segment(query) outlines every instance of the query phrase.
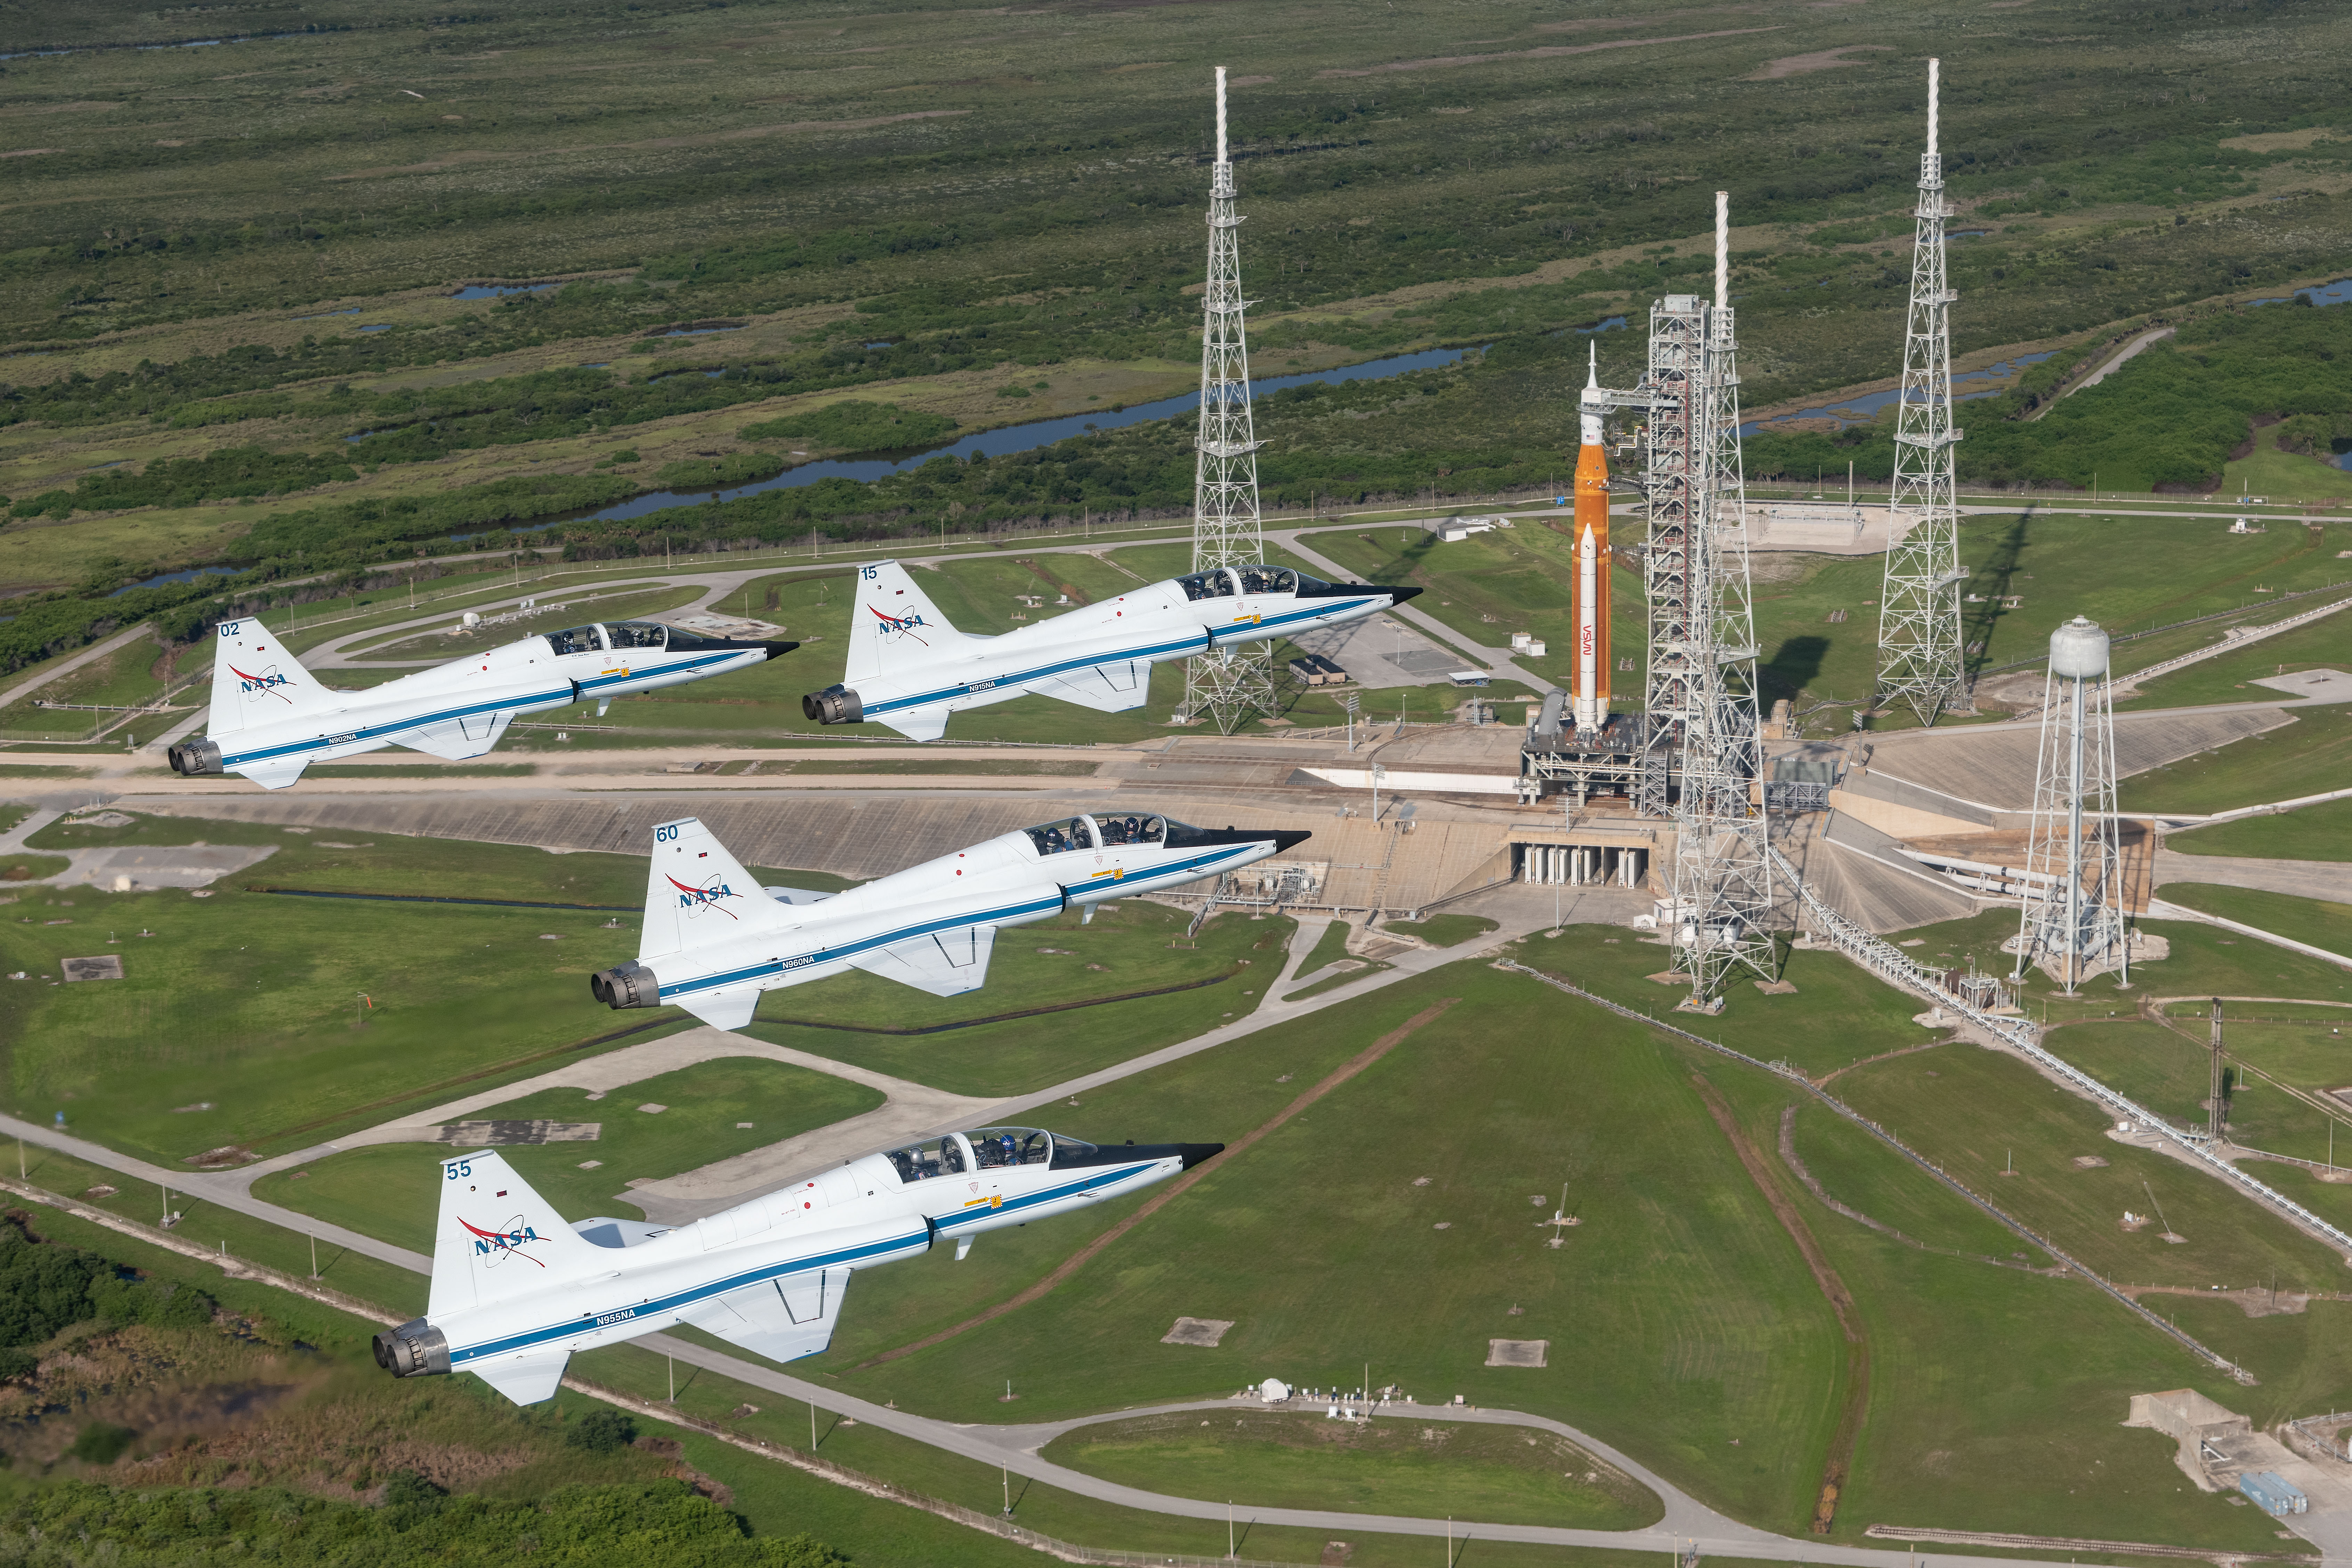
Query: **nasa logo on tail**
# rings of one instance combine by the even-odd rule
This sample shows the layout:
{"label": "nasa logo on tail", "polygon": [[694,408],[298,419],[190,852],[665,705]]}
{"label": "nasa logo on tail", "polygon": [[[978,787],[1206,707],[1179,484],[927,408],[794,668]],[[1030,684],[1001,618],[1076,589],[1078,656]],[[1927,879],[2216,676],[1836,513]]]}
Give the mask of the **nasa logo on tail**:
{"label": "nasa logo on tail", "polygon": [[866,607],[877,617],[877,636],[881,637],[908,636],[926,647],[929,646],[928,640],[915,635],[915,627],[927,627],[928,624],[919,613],[910,613],[901,616],[895,616],[869,604]]}
{"label": "nasa logo on tail", "polygon": [[732,920],[739,919],[732,910],[726,908],[719,901],[739,896],[725,882],[722,874],[713,873],[701,886],[687,884],[665,874],[665,878],[677,892],[678,907],[689,919],[698,917],[704,910],[714,910]]}
{"label": "nasa logo on tail", "polygon": [[544,1263],[521,1249],[527,1244],[536,1244],[542,1239],[520,1215],[515,1215],[501,1230],[485,1230],[457,1215],[459,1225],[474,1237],[473,1248],[477,1257],[482,1258],[484,1268],[495,1268],[509,1258],[520,1258],[544,1268]]}

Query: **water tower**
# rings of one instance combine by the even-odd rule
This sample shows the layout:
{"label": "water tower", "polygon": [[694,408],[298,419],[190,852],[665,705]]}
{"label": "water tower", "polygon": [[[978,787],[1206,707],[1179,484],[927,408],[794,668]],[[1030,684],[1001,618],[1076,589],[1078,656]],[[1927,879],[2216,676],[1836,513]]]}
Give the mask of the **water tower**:
{"label": "water tower", "polygon": [[2127,983],[2127,957],[2109,669],[2110,638],[2101,627],[2079,616],[2053,632],[2042,715],[2035,791],[2030,834],[2016,976],[2039,962],[2073,994],[2091,973],[2111,968]]}

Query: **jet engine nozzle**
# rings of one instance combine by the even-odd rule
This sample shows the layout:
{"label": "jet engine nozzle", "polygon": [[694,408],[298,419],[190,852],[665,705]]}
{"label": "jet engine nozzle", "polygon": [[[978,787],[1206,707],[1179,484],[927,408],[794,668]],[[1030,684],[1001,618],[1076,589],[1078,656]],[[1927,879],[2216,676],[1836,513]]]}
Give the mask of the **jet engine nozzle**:
{"label": "jet engine nozzle", "polygon": [[632,961],[592,974],[590,980],[593,996],[616,1010],[635,1007],[659,1006],[661,1001],[659,984],[655,973],[644,964]]}
{"label": "jet engine nozzle", "polygon": [[373,1354],[378,1365],[397,1377],[450,1373],[451,1364],[447,1342],[442,1331],[423,1319],[416,1319],[378,1333],[373,1340]]}
{"label": "jet engine nozzle", "polygon": [[862,722],[864,718],[862,703],[857,692],[839,684],[820,691],[805,695],[803,700],[803,714],[808,719],[826,725]]}
{"label": "jet engine nozzle", "polygon": [[195,740],[173,745],[166,750],[169,764],[174,772],[186,776],[215,775],[225,773],[220,745],[210,740]]}

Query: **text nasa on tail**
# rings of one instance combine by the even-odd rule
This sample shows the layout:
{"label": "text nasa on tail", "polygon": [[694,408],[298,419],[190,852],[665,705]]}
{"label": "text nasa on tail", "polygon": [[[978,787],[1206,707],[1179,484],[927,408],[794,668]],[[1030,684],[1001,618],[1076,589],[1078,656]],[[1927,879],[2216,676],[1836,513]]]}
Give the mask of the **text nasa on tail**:
{"label": "text nasa on tail", "polygon": [[427,1313],[374,1337],[375,1361],[397,1377],[472,1371],[518,1405],[551,1398],[572,1353],[687,1323],[762,1357],[782,1362],[819,1352],[830,1342],[852,1272],[927,1251],[939,1238],[953,1237],[961,1259],[978,1232],[1031,1221],[1136,1191],[1220,1152],[1221,1144],[1097,1146],[1030,1128],[987,1128],[865,1157],[768,1195],[677,1227],[603,1217],[566,1223],[493,1151],[444,1160]]}
{"label": "text nasa on tail", "polygon": [[1035,693],[1105,712],[1127,711],[1148,701],[1150,667],[1235,643],[1262,641],[1356,620],[1417,595],[1421,589],[1326,583],[1286,568],[1255,564],[1206,571],[1157,583],[998,637],[979,637],[954,629],[904,566],[893,560],[860,567],[843,683],[803,698],[805,717],[827,724],[877,721],[919,742],[940,739],[950,713]]}
{"label": "text nasa on tail", "polygon": [[946,997],[983,984],[996,929],[1048,919],[1066,907],[1167,888],[1245,866],[1307,839],[1305,830],[1199,829],[1151,812],[1076,816],[1003,835],[838,894],[761,887],[696,817],[656,826],[639,958],[591,976],[592,994],[615,1008],[678,1005],[716,1027],[738,1030],[751,1021],[760,993],[858,969]]}
{"label": "text nasa on tail", "polygon": [[698,680],[764,662],[799,646],[792,642],[742,642],[706,637],[652,621],[593,624],[509,643],[363,690],[339,691],[322,685],[258,618],[219,623],[206,736],[169,748],[170,765],[186,776],[237,773],[268,789],[291,785],[309,764],[397,745],[451,761],[489,752],[516,716],[588,701],[605,707],[614,698]]}

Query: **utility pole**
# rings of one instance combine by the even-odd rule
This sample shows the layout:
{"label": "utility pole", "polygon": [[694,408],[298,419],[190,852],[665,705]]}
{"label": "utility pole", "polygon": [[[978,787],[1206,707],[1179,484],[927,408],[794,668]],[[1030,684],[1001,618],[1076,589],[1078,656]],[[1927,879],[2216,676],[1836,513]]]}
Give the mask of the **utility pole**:
{"label": "utility pole", "polygon": [[1946,199],[1938,144],[1939,60],[1929,59],[1927,149],[1922,158],[1916,217],[1914,263],[1889,504],[1889,543],[1883,583],[1876,707],[1904,703],[1929,727],[1945,711],[1972,711],[1965,680],[1959,594],[1966,573],[1959,563],[1953,447],[1962,436],[1952,423],[1948,308],[1957,296],[1948,284],[1944,226],[1951,211]]}
{"label": "utility pole", "polygon": [[[1215,68],[1217,143],[1208,223],[1210,236],[1196,463],[1193,573],[1259,562],[1264,558],[1253,415],[1251,408],[1244,316],[1247,302],[1241,296],[1234,190],[1227,143],[1226,68]],[[1276,713],[1269,641],[1216,647],[1189,659],[1179,716],[1190,721],[1206,718],[1228,734],[1254,717]]]}

